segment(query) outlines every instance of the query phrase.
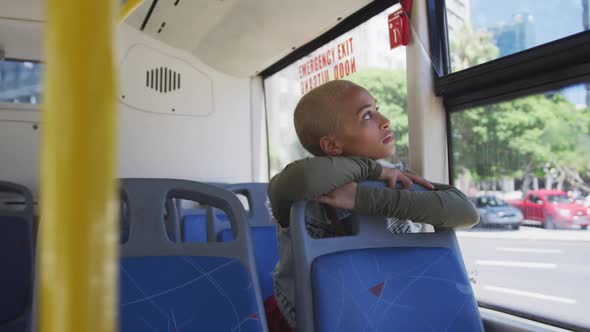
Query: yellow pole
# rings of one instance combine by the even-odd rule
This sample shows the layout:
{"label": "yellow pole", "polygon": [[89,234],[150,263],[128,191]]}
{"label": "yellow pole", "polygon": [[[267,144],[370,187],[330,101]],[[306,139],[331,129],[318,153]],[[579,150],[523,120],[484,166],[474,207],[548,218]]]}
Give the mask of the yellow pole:
{"label": "yellow pole", "polygon": [[41,211],[39,257],[39,326],[41,332],[110,332],[116,330],[117,286],[117,239],[115,221],[117,206],[115,174],[116,111],[115,104],[115,72],[113,54],[113,38],[116,10],[114,0],[47,0],[47,20],[45,42],[46,67],[45,76],[45,98],[43,110],[41,169]]}
{"label": "yellow pole", "polygon": [[127,0],[126,2],[121,9],[119,16],[119,23],[123,22],[132,12],[142,4],[144,0]]}

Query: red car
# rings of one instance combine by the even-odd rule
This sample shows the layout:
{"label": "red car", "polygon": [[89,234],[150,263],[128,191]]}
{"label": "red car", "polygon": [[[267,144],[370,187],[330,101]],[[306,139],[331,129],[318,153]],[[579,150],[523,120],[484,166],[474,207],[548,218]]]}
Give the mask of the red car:
{"label": "red car", "polygon": [[520,209],[523,214],[525,219],[539,222],[545,228],[551,229],[562,228],[576,228],[587,229],[589,223],[589,219],[587,209],[584,205],[577,203],[568,196],[566,192],[557,190],[537,190],[530,191],[522,201],[509,201],[510,204]]}

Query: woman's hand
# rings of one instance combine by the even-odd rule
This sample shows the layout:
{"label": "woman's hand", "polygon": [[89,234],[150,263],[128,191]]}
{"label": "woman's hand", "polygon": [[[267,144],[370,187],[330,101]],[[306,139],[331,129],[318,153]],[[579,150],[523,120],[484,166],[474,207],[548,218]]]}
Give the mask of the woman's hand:
{"label": "woman's hand", "polygon": [[[333,207],[349,210],[353,210],[355,207],[356,196],[359,183],[351,182],[335,189],[328,194],[315,198],[314,200],[321,203],[329,205]],[[413,184],[415,183],[431,190],[435,188],[430,182],[414,174],[403,172],[398,169],[384,167],[380,179],[378,180],[387,181],[387,187],[394,189],[397,181],[401,181],[405,189],[410,189]]]}
{"label": "woman's hand", "polygon": [[356,195],[357,193],[358,183],[354,182],[351,182],[335,189],[329,193],[325,195],[316,198],[315,201],[332,206],[332,207],[344,209],[349,210],[353,210],[355,206]]}
{"label": "woman's hand", "polygon": [[405,189],[410,189],[413,184],[415,183],[422,186],[427,189],[434,190],[434,186],[426,180],[416,175],[393,168],[383,167],[382,173],[379,180],[386,181],[389,188],[395,189],[396,183],[399,179]]}

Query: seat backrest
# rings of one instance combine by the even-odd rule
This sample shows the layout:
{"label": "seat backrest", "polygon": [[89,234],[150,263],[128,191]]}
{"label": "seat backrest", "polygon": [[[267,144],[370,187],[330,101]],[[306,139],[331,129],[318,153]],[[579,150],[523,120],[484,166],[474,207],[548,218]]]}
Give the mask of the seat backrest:
{"label": "seat backrest", "polygon": [[[230,226],[227,215],[218,209],[212,208],[210,211],[205,208],[200,209],[195,209],[183,210],[182,215],[182,223],[183,237],[184,241],[192,242],[213,241],[218,240],[221,232],[227,233]],[[224,189],[231,191],[237,195],[244,195],[248,201],[247,219],[250,226],[265,226],[272,225],[266,205],[268,183],[238,183],[224,186]],[[206,240],[203,234],[204,229],[206,232]]]}
{"label": "seat backrest", "polygon": [[[278,246],[276,225],[272,224],[269,213],[266,207],[267,191],[268,183],[239,183],[226,186],[225,189],[233,192],[238,195],[244,195],[248,201],[249,212],[247,212],[248,222],[251,227],[251,231],[256,261],[256,265],[263,298],[266,299],[274,293],[273,286],[273,271],[275,266],[278,261]],[[232,230],[227,227],[228,224],[227,219],[223,220],[223,214],[216,213],[212,215],[214,233],[217,234],[217,240],[225,242],[233,240]]]}
{"label": "seat backrest", "polygon": [[32,194],[26,187],[8,182],[0,181],[0,192],[6,192],[21,195],[24,199],[24,209],[18,210],[8,210],[0,206],[0,263],[2,267],[0,275],[0,331],[28,331],[31,317],[31,311],[33,288],[33,278],[34,240],[33,236],[34,210]]}
{"label": "seat backrest", "polygon": [[[484,331],[476,302],[464,265],[454,231],[450,229],[439,229],[434,233],[402,234],[392,234],[386,230],[386,218],[361,216],[353,212],[352,219],[359,232],[353,236],[319,239],[312,239],[308,234],[305,227],[306,202],[298,202],[292,206],[290,220],[290,231],[295,259],[297,331],[430,331],[437,330],[460,331]],[[411,190],[426,190],[417,185]],[[384,185],[373,183],[363,183],[362,185]]]}
{"label": "seat backrest", "polygon": [[233,192],[236,194],[244,195],[248,199],[249,210],[247,214],[249,223],[252,226],[266,226],[271,224],[270,216],[266,206],[268,183],[237,183],[225,187],[225,189]]}
{"label": "seat backrest", "polygon": [[[255,255],[257,272],[263,300],[274,294],[273,283],[273,270],[279,259],[278,252],[278,247],[277,230],[276,225],[271,225],[267,226],[254,226],[250,228]],[[233,241],[233,235],[231,229],[226,229],[219,232],[218,241],[223,242]]]}
{"label": "seat backrest", "polygon": [[[120,331],[166,330],[207,331],[219,330],[266,331],[266,323],[254,261],[254,257],[249,229],[246,225],[246,215],[238,199],[230,192],[210,185],[184,180],[156,179],[122,179],[121,185],[127,196],[130,221],[129,240],[121,246],[120,307]],[[163,220],[165,201],[170,198],[191,200],[222,209],[229,217],[236,239],[226,243],[193,243],[173,242],[168,238]]]}
{"label": "seat backrest", "polygon": [[[208,222],[207,220],[213,220],[210,218],[217,218],[221,221],[225,221],[224,225],[229,229],[229,223],[227,217],[222,211],[204,206],[194,207],[196,206],[187,207],[184,203],[192,203],[190,202],[183,202],[179,199],[172,199],[174,203],[180,231],[180,241],[187,242],[214,242],[217,234],[212,227],[207,225],[213,224],[213,221]],[[222,188],[228,185],[227,183],[215,182],[206,182],[206,184],[221,188]],[[216,216],[211,216],[210,213],[216,213]]]}
{"label": "seat backrest", "polygon": [[[249,226],[265,226],[272,225],[270,216],[266,204],[268,183],[238,183],[225,186],[224,189],[228,190],[237,195],[242,195],[247,198],[248,204],[247,218]],[[207,229],[209,230],[209,234],[213,234],[213,239],[218,238],[220,233],[227,230],[230,227],[226,216],[220,211],[216,209],[213,209],[213,213],[207,219]]]}
{"label": "seat backrest", "polygon": [[207,214],[210,213],[208,209],[200,209],[192,211],[192,213],[184,216],[182,222],[182,242],[204,242],[213,241],[209,239],[211,235],[208,234],[207,227]]}

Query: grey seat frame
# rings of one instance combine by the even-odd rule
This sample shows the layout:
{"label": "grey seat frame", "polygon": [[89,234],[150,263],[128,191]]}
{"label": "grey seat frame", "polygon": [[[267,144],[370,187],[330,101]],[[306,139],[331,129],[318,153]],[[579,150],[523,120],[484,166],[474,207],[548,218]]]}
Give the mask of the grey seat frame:
{"label": "grey seat frame", "polygon": [[[316,239],[310,237],[305,226],[305,218],[307,201],[301,201],[295,203],[291,208],[289,229],[292,240],[295,268],[295,300],[297,321],[296,332],[311,332],[315,331],[311,271],[312,264],[316,258],[328,254],[357,249],[403,247],[439,247],[448,248],[460,253],[459,245],[454,230],[437,228],[435,233],[393,234],[386,230],[386,218],[378,217],[362,216],[353,212],[352,216],[356,234],[351,236]],[[383,186],[383,184],[374,182],[367,182],[360,185]],[[463,258],[459,255],[460,263],[464,266]]]}
{"label": "grey seat frame", "polygon": [[[127,178],[121,180],[121,189],[125,193],[128,204],[130,223],[130,231],[128,241],[121,246],[121,257],[170,256],[208,256],[233,258],[241,261],[249,273],[253,286],[259,311],[258,313],[263,331],[267,331],[266,321],[254,258],[253,248],[245,211],[239,199],[231,192],[215,186],[186,180],[170,179],[155,179]],[[224,210],[229,217],[232,229],[235,235],[235,240],[230,242],[218,242],[196,243],[172,242],[168,238],[163,220],[166,202],[171,198],[191,200]]]}

